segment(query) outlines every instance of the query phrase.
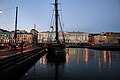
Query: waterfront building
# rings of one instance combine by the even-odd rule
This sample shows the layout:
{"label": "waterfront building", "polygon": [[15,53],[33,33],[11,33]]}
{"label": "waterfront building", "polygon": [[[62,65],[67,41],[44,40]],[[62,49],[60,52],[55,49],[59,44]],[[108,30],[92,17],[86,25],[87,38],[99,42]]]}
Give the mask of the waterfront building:
{"label": "waterfront building", "polygon": [[[63,41],[63,36],[64,34],[65,42],[72,43],[85,43],[89,41],[89,37],[88,39],[89,34],[84,32],[59,32],[59,40],[62,41]],[[48,32],[40,32],[39,34],[38,41],[41,42],[54,41],[55,41],[55,32],[51,32],[47,31]]]}
{"label": "waterfront building", "polygon": [[50,28],[50,31],[48,35],[48,41],[51,42],[55,41],[55,36],[54,27],[52,25]]}
{"label": "waterfront building", "polygon": [[105,34],[107,38],[107,43],[110,45],[115,45],[119,44],[120,46],[120,32],[109,32],[105,33]]}
{"label": "waterfront building", "polygon": [[49,33],[51,32],[48,31],[46,32],[39,32],[38,37],[38,41],[39,43],[43,42],[47,42],[49,38]]}
{"label": "waterfront building", "polygon": [[[32,33],[27,33],[27,31],[23,30],[17,30],[17,36],[16,41],[17,43],[21,43],[22,41],[25,42],[32,43],[33,42],[32,37]],[[0,33],[0,43],[14,43],[15,41],[14,34],[16,33],[13,31],[9,32],[6,32]]]}
{"label": "waterfront building", "polygon": [[32,37],[32,33],[17,33],[16,43],[17,42],[18,43],[22,43],[22,41],[28,43],[32,43],[33,42]]}
{"label": "waterfront building", "polygon": [[16,41],[17,43],[21,43],[22,41],[26,43],[32,43],[33,42],[32,35],[33,37],[32,33],[28,33],[27,31],[23,30],[17,30],[17,36]]}
{"label": "waterfront building", "polygon": [[32,33],[32,37],[33,43],[34,44],[38,43],[38,31],[34,29],[33,29],[29,32]]}
{"label": "waterfront building", "polygon": [[84,32],[68,32],[67,36],[66,34],[66,40],[67,38],[68,42],[73,43],[87,43],[89,40],[89,34]]}
{"label": "waterfront building", "polygon": [[3,33],[4,32],[3,29],[0,29],[0,33]]}
{"label": "waterfront building", "polygon": [[14,37],[14,32],[3,32],[1,33],[0,34],[0,43],[10,43],[15,42]]}
{"label": "waterfront building", "polygon": [[94,35],[96,34],[89,33],[89,37],[88,35],[89,39],[89,42],[94,42]]}
{"label": "waterfront building", "polygon": [[120,33],[118,32],[103,32],[101,33],[92,35],[93,37],[92,36],[94,44],[97,45],[104,45],[102,44],[107,45],[120,45]]}
{"label": "waterfront building", "polygon": [[107,39],[106,35],[105,35],[102,33],[98,34],[95,34],[93,38],[95,46],[96,45],[102,45],[107,43]]}
{"label": "waterfront building", "polygon": [[6,32],[10,32],[9,31],[2,29],[0,29],[0,33]]}

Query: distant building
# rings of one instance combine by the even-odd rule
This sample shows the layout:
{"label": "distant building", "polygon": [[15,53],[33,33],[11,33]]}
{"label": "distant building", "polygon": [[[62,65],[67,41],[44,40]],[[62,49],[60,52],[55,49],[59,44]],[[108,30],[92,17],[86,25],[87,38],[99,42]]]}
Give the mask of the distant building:
{"label": "distant building", "polygon": [[49,38],[49,33],[51,32],[48,31],[46,32],[39,32],[38,37],[38,41],[39,43],[43,42],[47,42]]}
{"label": "distant building", "polygon": [[106,35],[105,35],[101,33],[102,34],[95,34],[93,38],[95,39],[93,39],[94,41],[95,46],[96,45],[100,45],[107,44],[107,39]]}
{"label": "distant building", "polygon": [[84,32],[66,32],[69,34],[65,35],[67,42],[74,43],[85,43],[89,41],[89,34]]}
{"label": "distant building", "polygon": [[120,32],[109,32],[105,33],[105,34],[107,38],[107,43],[112,45],[113,44],[119,44],[120,46]]}
{"label": "distant building", "polygon": [[0,33],[6,32],[10,32],[9,31],[2,29],[0,29]]}
{"label": "distant building", "polygon": [[23,42],[32,43],[33,42],[32,37],[32,33],[17,33],[17,37],[16,41],[17,43],[21,43],[23,40]]}
{"label": "distant building", "polygon": [[0,29],[0,33],[3,33],[4,32],[3,29]]}
{"label": "distant building", "polygon": [[2,32],[4,33],[0,33],[0,43],[10,43],[15,42],[14,37],[14,33],[12,32]]}
{"label": "distant building", "polygon": [[89,39],[89,42],[94,42],[94,35],[96,34],[89,33],[89,37],[88,35]]}
{"label": "distant building", "polygon": [[17,30],[17,33],[27,33],[27,31],[23,30]]}
{"label": "distant building", "polygon": [[[25,31],[21,30],[23,31],[19,30],[17,32],[17,36],[16,41],[17,43],[21,43],[22,41],[25,42],[32,43],[33,42],[32,37],[32,33],[27,33],[27,31]],[[0,43],[14,43],[15,41],[15,35],[14,31],[10,31],[12,32],[6,32],[0,33]]]}
{"label": "distant building", "polygon": [[34,44],[38,43],[38,31],[34,29],[33,28],[30,32],[32,35],[32,39]]}
{"label": "distant building", "polygon": [[[60,32],[59,33],[59,40],[62,41],[63,41],[63,34],[65,38],[65,42],[72,43],[85,43],[89,41],[88,35],[90,34],[83,32],[62,32],[64,33]],[[39,42],[44,42],[51,41],[55,41],[55,35],[56,37],[55,32],[51,32],[47,31],[48,32],[40,32],[38,36],[39,36],[38,39]]]}
{"label": "distant building", "polygon": [[101,33],[92,35],[93,37],[92,36],[94,44],[97,45],[104,45],[102,44],[107,45],[120,45],[120,33],[118,32],[103,32]]}

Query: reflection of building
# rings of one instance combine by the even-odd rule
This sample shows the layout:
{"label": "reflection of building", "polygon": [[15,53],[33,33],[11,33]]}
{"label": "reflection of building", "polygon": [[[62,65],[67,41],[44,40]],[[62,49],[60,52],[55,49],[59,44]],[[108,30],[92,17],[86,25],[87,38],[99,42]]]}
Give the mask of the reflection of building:
{"label": "reflection of building", "polygon": [[[89,38],[88,37],[88,33],[80,32],[63,32],[66,42],[73,43],[81,43],[88,42]],[[55,32],[51,32],[47,31],[48,32],[40,32],[39,35],[39,40],[38,38],[39,42],[45,42],[49,40],[51,40],[52,37],[52,41],[55,40]],[[63,41],[63,37],[62,32],[59,32],[59,37],[60,41]]]}
{"label": "reflection of building", "polygon": [[86,65],[88,62],[88,50],[89,49],[85,48],[85,59]]}
{"label": "reflection of building", "polygon": [[40,58],[40,64],[45,64],[46,62],[45,61],[45,57],[44,56]]}
{"label": "reflection of building", "polygon": [[69,57],[69,48],[66,48],[66,62],[68,65]]}

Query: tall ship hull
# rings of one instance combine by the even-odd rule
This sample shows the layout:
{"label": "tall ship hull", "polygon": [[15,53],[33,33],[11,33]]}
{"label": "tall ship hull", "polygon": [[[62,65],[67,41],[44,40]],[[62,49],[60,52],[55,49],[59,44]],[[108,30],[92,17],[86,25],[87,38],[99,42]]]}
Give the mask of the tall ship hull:
{"label": "tall ship hull", "polygon": [[57,55],[64,54],[65,54],[65,44],[63,43],[64,44],[60,43],[59,44],[57,43],[52,43],[48,44],[48,53]]}

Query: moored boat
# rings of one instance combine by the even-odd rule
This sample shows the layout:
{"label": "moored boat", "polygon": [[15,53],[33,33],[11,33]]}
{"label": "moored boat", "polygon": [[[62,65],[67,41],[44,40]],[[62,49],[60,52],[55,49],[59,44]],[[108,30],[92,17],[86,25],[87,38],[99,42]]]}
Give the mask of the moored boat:
{"label": "moored boat", "polygon": [[[55,0],[54,7],[55,5],[55,25],[56,29],[55,34],[56,34],[55,41],[53,42],[49,42],[48,45],[48,53],[54,53],[56,55],[60,54],[65,53],[65,42],[60,42],[59,38],[58,25],[58,0]],[[64,34],[63,33],[63,35],[64,35]],[[63,37],[64,39],[64,36]],[[64,40],[63,39],[63,41],[64,41]]]}

